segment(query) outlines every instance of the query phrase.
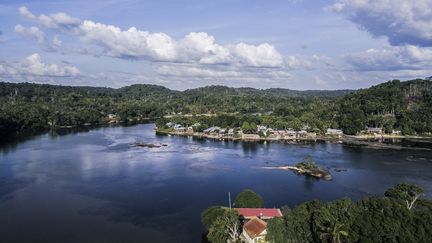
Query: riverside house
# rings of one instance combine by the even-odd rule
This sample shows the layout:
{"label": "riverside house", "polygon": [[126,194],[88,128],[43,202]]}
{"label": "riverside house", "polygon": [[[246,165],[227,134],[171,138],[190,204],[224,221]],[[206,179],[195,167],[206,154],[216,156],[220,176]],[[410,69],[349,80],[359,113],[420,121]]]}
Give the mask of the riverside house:
{"label": "riverside house", "polygon": [[381,135],[383,133],[383,129],[382,128],[372,127],[368,127],[367,129],[367,133],[377,135]]}
{"label": "riverside house", "polygon": [[264,221],[256,217],[254,217],[244,224],[243,229],[242,235],[241,235],[245,242],[250,243],[256,243],[267,242],[265,239],[267,232],[266,228],[268,224]]}
{"label": "riverside house", "polygon": [[343,131],[339,129],[334,129],[328,128],[326,132],[326,135],[338,136],[342,136],[343,135]]}
{"label": "riverside house", "polygon": [[248,243],[257,243],[266,242],[265,237],[267,233],[267,224],[266,220],[276,217],[282,217],[282,214],[279,208],[237,208],[236,209],[240,216],[240,219],[244,221],[243,231],[241,236],[244,241]]}
{"label": "riverside house", "polygon": [[218,133],[221,128],[216,126],[214,126],[209,128],[208,128],[203,131],[205,134]]}

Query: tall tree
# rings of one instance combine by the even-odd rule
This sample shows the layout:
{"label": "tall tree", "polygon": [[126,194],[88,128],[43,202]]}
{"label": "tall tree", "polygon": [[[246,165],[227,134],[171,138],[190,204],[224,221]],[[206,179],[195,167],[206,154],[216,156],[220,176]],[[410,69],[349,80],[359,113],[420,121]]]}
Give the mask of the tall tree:
{"label": "tall tree", "polygon": [[389,189],[385,192],[385,196],[401,200],[405,202],[408,209],[411,210],[418,199],[423,195],[424,191],[424,189],[414,184],[404,183],[396,185],[396,186]]}
{"label": "tall tree", "polygon": [[236,207],[245,208],[260,208],[264,207],[264,201],[262,197],[257,193],[249,189],[245,189],[245,190],[238,194],[235,200],[235,205]]}
{"label": "tall tree", "polygon": [[231,242],[233,243],[238,241],[239,239],[241,227],[240,223],[239,216],[236,210],[226,210],[223,215],[218,217],[214,223],[210,226],[208,235],[207,236],[208,240],[214,243],[222,243]]}

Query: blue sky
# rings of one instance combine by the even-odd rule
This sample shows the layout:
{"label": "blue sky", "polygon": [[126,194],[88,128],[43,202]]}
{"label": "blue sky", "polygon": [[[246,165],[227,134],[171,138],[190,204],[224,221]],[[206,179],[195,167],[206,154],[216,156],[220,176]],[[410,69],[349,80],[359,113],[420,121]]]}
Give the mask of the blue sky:
{"label": "blue sky", "polygon": [[407,1],[397,0],[328,0],[242,1],[238,0],[198,1],[140,1],[136,0],[74,1],[7,1],[0,2],[0,81],[120,87],[136,83],[148,83],[157,84],[180,90],[209,85],[247,86],[259,88],[280,87],[294,89],[329,89],[362,88],[392,79],[406,79],[432,76],[432,0]]}

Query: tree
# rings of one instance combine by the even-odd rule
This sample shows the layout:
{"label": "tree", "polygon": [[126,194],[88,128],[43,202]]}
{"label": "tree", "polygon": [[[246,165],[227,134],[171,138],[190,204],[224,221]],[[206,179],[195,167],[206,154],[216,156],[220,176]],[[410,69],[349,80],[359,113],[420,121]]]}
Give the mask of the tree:
{"label": "tree", "polygon": [[257,126],[256,123],[252,122],[251,124],[250,122],[250,129],[252,132],[257,130]]}
{"label": "tree", "polygon": [[262,197],[258,194],[250,189],[246,189],[237,195],[235,202],[236,207],[245,208],[262,208],[264,205],[264,201]]}
{"label": "tree", "polygon": [[242,129],[244,133],[249,133],[251,129],[251,127],[249,123],[250,122],[244,121],[242,125]]}
{"label": "tree", "polygon": [[202,224],[207,228],[208,231],[211,226],[216,220],[216,219],[224,214],[226,210],[223,207],[219,206],[213,206],[209,207],[201,213],[201,220]]}
{"label": "tree", "polygon": [[424,189],[414,184],[404,183],[396,185],[396,186],[389,189],[385,192],[385,196],[396,199],[401,200],[405,202],[408,209],[409,210],[411,210],[416,202],[424,192]]}
{"label": "tree", "polygon": [[316,165],[316,163],[310,155],[308,155],[300,162],[296,164],[296,167],[309,170],[315,170],[320,168]]}
{"label": "tree", "polygon": [[227,209],[222,216],[219,216],[210,227],[209,232],[207,236],[208,240],[214,243],[220,243],[233,242],[233,243],[238,241],[240,234],[240,229],[241,229],[240,225],[239,216],[236,210],[231,210]]}
{"label": "tree", "polygon": [[[327,235],[331,237],[331,242],[334,243],[341,243],[341,238],[342,236],[347,237],[348,235],[347,231],[343,230],[341,230],[344,225],[340,223],[334,223],[332,228],[331,232],[327,234]],[[325,237],[326,233],[322,234],[323,238],[327,238]]]}
{"label": "tree", "polygon": [[349,217],[348,219],[343,211],[347,212],[352,204],[351,200],[340,200],[328,204],[313,215],[315,227],[318,234],[320,240],[324,241],[328,241],[328,240],[332,243],[341,243],[341,237],[348,237],[348,232],[343,228],[346,228],[346,224],[350,223]]}

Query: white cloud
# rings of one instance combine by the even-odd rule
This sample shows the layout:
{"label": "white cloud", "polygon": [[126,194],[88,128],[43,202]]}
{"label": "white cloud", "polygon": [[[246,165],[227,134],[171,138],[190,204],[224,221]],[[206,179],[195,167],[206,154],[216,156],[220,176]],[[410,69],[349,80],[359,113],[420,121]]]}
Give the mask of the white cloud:
{"label": "white cloud", "polygon": [[282,57],[273,46],[267,43],[261,44],[257,46],[245,44],[246,43],[240,43],[235,45],[232,49],[234,54],[239,58],[241,63],[243,63],[248,66],[261,67],[259,66],[270,67],[278,67],[282,65],[283,61]]}
{"label": "white cloud", "polygon": [[36,39],[40,47],[44,50],[49,52],[53,52],[57,50],[56,46],[57,47],[59,47],[58,42],[58,40],[54,38],[53,40],[53,44],[49,43],[46,38],[45,33],[38,28],[39,27],[33,26],[28,28],[21,25],[16,25],[14,29],[16,33],[26,37],[28,37]]}
{"label": "white cloud", "polygon": [[357,24],[362,28],[366,30],[376,37],[383,36],[387,37],[389,41],[392,45],[403,45],[407,44],[423,46],[432,46],[432,0],[338,0],[329,8],[334,11],[346,14],[350,20]]}
{"label": "white cloud", "polygon": [[118,58],[129,59],[140,59],[152,61],[175,62],[205,64],[230,64],[242,66],[265,67],[279,67],[284,64],[284,60],[275,47],[267,43],[256,45],[252,45],[241,43],[224,45],[216,43],[215,38],[207,33],[203,32],[192,32],[177,41],[165,33],[152,33],[136,29],[132,27],[127,30],[123,30],[118,27],[101,23],[97,23],[90,20],[81,21],[63,13],[36,16],[25,7],[18,9],[22,16],[37,23],[42,26],[56,31],[60,33],[66,33],[78,37],[81,42],[99,47],[102,55]]}
{"label": "white cloud", "polygon": [[180,51],[184,56],[182,58],[186,60],[189,58],[197,61],[203,64],[213,64],[228,63],[232,61],[232,57],[230,52],[227,48],[215,43],[215,37],[211,36],[204,32],[192,32],[184,37],[179,43]]}
{"label": "white cloud", "polygon": [[27,28],[21,25],[16,25],[14,31],[15,29],[15,32],[24,36],[32,37],[36,39],[39,44],[41,44],[45,43],[45,36],[43,32],[37,27],[33,26],[34,27]]}
{"label": "white cloud", "polygon": [[158,61],[174,61],[177,57],[175,40],[163,33],[151,33],[144,31],[140,31],[133,27],[124,32],[119,28],[111,25],[107,25],[90,21],[84,21],[80,28],[79,35],[82,41],[102,47],[106,55],[114,57],[125,58],[145,58]]}
{"label": "white cloud", "polygon": [[19,8],[19,13],[24,17],[28,19],[39,23],[45,27],[49,28],[53,28],[63,30],[70,30],[77,27],[82,23],[79,19],[71,17],[64,13],[57,13],[49,15],[44,15],[44,14],[37,16],[36,16],[27,9],[27,7],[23,6]]}
{"label": "white cloud", "polygon": [[285,82],[291,79],[291,75],[287,70],[279,68],[277,69],[268,69],[265,73],[261,68],[251,67],[238,67],[234,66],[228,67],[224,65],[208,65],[171,63],[171,64],[166,63],[164,64],[155,64],[154,70],[159,78],[177,79],[194,80],[200,83],[204,80],[209,80],[221,82],[243,81],[252,82]]}
{"label": "white cloud", "polygon": [[39,54],[36,53],[29,56],[23,60],[17,63],[5,63],[2,65],[0,65],[0,74],[6,76],[30,76],[53,77],[69,77],[76,76],[80,75],[80,71],[74,66],[70,65],[60,66],[56,64],[48,64],[43,62]]}
{"label": "white cloud", "polygon": [[352,67],[357,70],[370,71],[406,70],[411,70],[432,69],[432,48],[427,48],[410,45],[404,46],[389,46],[382,49],[370,49],[364,52],[349,54],[344,57]]}

